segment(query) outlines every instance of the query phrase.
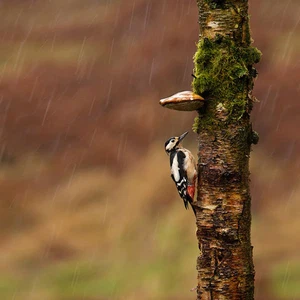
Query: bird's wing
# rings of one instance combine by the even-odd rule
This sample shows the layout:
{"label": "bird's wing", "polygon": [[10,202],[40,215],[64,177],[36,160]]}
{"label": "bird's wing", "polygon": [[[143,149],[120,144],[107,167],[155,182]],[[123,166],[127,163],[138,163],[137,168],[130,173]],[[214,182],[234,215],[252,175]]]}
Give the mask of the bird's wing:
{"label": "bird's wing", "polygon": [[179,194],[182,199],[183,199],[184,205],[186,209],[188,208],[189,196],[187,192],[187,188],[188,184],[186,171],[184,171],[183,164],[184,164],[185,156],[184,152],[183,152],[179,150],[175,153],[172,155],[177,155],[177,157],[172,157],[170,160],[174,162],[171,165],[171,176],[176,185]]}

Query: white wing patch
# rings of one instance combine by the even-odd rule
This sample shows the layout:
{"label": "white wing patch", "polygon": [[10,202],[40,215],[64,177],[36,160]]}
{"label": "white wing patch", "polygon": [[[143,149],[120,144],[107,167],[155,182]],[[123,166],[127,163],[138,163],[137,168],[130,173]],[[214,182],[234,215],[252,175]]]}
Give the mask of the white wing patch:
{"label": "white wing patch", "polygon": [[172,165],[171,170],[172,173],[176,182],[178,182],[180,179],[179,167],[178,165],[177,154],[175,154]]}

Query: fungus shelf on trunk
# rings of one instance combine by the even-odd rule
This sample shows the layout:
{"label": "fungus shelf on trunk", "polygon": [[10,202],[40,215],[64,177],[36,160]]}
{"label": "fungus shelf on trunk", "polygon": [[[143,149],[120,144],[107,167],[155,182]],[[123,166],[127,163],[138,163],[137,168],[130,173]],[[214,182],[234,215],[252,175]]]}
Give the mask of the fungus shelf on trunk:
{"label": "fungus shelf on trunk", "polygon": [[175,94],[166,98],[160,100],[159,103],[164,107],[175,110],[184,111],[192,111],[199,110],[204,104],[204,100],[201,96],[190,91],[184,91]]}

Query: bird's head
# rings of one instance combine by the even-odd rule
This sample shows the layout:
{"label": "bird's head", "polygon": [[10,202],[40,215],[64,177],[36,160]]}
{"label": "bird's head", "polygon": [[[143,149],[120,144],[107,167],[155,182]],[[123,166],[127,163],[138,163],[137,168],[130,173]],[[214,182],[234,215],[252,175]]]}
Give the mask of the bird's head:
{"label": "bird's head", "polygon": [[165,150],[167,153],[168,154],[174,150],[175,150],[180,147],[180,143],[185,137],[188,133],[188,131],[177,137],[172,137],[168,139],[165,143]]}

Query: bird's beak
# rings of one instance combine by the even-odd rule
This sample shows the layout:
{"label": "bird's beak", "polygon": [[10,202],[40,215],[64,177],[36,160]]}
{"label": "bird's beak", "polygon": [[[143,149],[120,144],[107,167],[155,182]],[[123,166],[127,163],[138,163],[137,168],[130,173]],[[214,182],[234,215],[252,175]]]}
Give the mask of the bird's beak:
{"label": "bird's beak", "polygon": [[185,137],[188,133],[188,131],[184,133],[180,136],[178,141],[181,142]]}

